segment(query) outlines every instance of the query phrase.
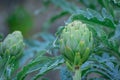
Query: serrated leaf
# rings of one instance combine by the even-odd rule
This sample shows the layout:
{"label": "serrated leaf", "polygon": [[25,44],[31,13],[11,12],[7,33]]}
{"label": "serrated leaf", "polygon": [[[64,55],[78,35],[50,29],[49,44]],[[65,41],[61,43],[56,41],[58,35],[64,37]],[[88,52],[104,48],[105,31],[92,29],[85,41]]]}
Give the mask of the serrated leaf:
{"label": "serrated leaf", "polygon": [[114,16],[114,10],[112,4],[111,5],[110,0],[98,0],[98,2],[103,6],[101,7],[105,7],[108,12],[113,16]]}
{"label": "serrated leaf", "polygon": [[116,6],[120,7],[120,1],[118,0],[111,0]]}
{"label": "serrated leaf", "polygon": [[[35,77],[33,79],[35,79],[35,80],[37,79],[46,73],[46,72],[50,71],[50,70],[55,69],[56,67],[59,66],[60,64],[64,63],[64,60],[62,56],[60,56],[53,59],[53,61],[47,61],[47,63],[43,67],[41,67],[41,69],[39,70],[39,73],[37,75],[35,75]],[[47,63],[49,63],[47,64]]]}
{"label": "serrated leaf", "polygon": [[102,12],[101,10],[102,16],[103,18],[107,18],[111,20],[112,22],[113,20],[112,14],[111,16],[104,7],[103,9],[102,7]]}
{"label": "serrated leaf", "polygon": [[[85,74],[83,77],[83,79],[87,80],[86,79],[85,77],[89,74],[93,72],[97,73],[104,76],[107,80],[113,80],[112,77],[107,74],[107,73],[100,69],[89,69]],[[93,77],[94,77],[94,76],[93,75]]]}
{"label": "serrated leaf", "polygon": [[85,5],[85,7],[88,7],[92,9],[97,9],[95,10],[99,9],[100,5],[98,2],[98,0],[79,0],[81,3]]}
{"label": "serrated leaf", "polygon": [[[36,52],[40,52],[41,50],[45,50],[49,51],[49,49],[51,49],[53,47],[53,43],[55,39],[55,38],[52,34],[44,32],[40,33],[38,33],[33,36],[32,39],[29,39],[25,41],[27,45],[27,46],[30,48],[26,50],[29,52],[33,52],[32,53]],[[50,53],[51,52],[49,52],[49,53]]]}
{"label": "serrated leaf", "polygon": [[[91,63],[91,67],[87,68],[89,69],[83,72],[85,72],[83,76],[86,76],[84,75],[88,74],[92,72],[96,72],[99,73],[104,76],[105,76],[111,80],[119,80],[120,78],[120,65],[116,62],[118,61],[114,61],[116,60],[115,57],[111,56],[109,56],[109,55],[105,53],[106,54],[104,54],[101,56],[97,56],[97,55],[91,58],[95,59],[94,60],[92,64]],[[89,66],[88,64],[87,66]]]}
{"label": "serrated leaf", "polygon": [[50,70],[53,69],[59,65],[63,63],[64,63],[64,61],[62,57],[60,56],[54,58],[50,57],[43,56],[41,57],[40,58],[40,59],[36,61],[35,59],[35,61],[33,60],[32,62],[25,66],[23,68],[18,74],[17,76],[17,80],[21,80],[25,78],[26,75],[32,72],[40,70],[39,71],[39,73],[35,75],[37,76],[34,76],[34,79],[37,79],[38,78]]}
{"label": "serrated leaf", "polygon": [[88,10],[79,10],[78,13],[72,15],[69,19],[69,21],[80,20],[89,24],[101,26],[105,26],[110,28],[115,29],[116,25],[115,24],[111,19],[111,18],[106,17],[102,17],[99,13],[91,9],[86,9]]}
{"label": "serrated leaf", "polygon": [[113,39],[117,39],[119,42],[120,38],[120,23],[119,23],[116,28],[115,33],[113,37]]}

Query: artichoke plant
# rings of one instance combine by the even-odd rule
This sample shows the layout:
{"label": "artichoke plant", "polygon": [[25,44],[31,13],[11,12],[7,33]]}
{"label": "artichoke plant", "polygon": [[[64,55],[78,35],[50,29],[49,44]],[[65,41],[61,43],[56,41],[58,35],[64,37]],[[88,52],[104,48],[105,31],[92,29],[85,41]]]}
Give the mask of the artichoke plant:
{"label": "artichoke plant", "polygon": [[[69,68],[73,71],[77,69],[79,69],[79,68],[88,58],[91,50],[93,46],[93,43],[92,32],[88,29],[86,24],[85,24],[80,21],[74,21],[70,23],[65,26],[60,36],[60,50],[66,62],[66,64],[68,67]],[[78,72],[80,75],[79,71]]]}
{"label": "artichoke plant", "polygon": [[1,42],[2,46],[1,45],[2,49],[2,53],[6,54],[7,53],[11,54],[9,55],[15,55],[13,56],[20,54],[18,53],[22,53],[24,48],[23,37],[20,31],[17,31],[13,32],[13,33],[8,35],[2,43]]}

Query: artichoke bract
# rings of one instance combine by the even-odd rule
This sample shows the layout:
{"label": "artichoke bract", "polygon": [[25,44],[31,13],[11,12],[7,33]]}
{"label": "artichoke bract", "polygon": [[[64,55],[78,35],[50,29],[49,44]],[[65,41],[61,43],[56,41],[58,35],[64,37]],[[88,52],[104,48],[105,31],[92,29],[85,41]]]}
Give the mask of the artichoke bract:
{"label": "artichoke bract", "polygon": [[85,62],[88,58],[93,45],[93,43],[92,32],[88,29],[86,24],[84,24],[80,21],[74,21],[66,25],[61,33],[60,38],[60,51],[65,59],[67,66],[72,69],[73,68],[77,68]]}
{"label": "artichoke bract", "polygon": [[13,32],[13,33],[8,35],[2,43],[3,54],[4,53],[9,53],[11,55],[15,55],[13,56],[20,54],[18,53],[22,53],[24,48],[23,36],[22,35],[20,31],[17,31]]}

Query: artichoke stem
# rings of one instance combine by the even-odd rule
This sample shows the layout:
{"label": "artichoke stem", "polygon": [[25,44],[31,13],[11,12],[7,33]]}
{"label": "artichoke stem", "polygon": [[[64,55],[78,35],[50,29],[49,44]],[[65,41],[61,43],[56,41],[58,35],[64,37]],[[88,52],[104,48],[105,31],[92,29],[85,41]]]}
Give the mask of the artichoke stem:
{"label": "artichoke stem", "polygon": [[75,75],[73,76],[73,80],[81,80],[81,72],[80,67],[79,69],[75,69]]}

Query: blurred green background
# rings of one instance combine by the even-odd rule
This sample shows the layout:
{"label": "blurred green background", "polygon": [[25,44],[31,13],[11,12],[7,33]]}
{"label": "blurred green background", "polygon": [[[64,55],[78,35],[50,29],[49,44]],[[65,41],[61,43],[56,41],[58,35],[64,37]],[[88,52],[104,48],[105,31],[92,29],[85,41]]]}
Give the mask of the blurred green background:
{"label": "blurred green background", "polygon": [[[25,37],[29,37],[34,34],[40,32],[46,31],[54,34],[56,31],[58,26],[64,25],[65,19],[66,21],[68,17],[66,16],[62,17],[55,21],[50,25],[46,22],[51,18],[56,15],[57,15],[62,12],[61,11],[60,7],[56,7],[55,5],[49,3],[49,0],[48,1],[46,0],[1,0],[0,3],[0,32],[4,34],[5,36],[9,33],[15,30],[21,30],[24,36]],[[49,27],[51,28],[48,28]]]}

